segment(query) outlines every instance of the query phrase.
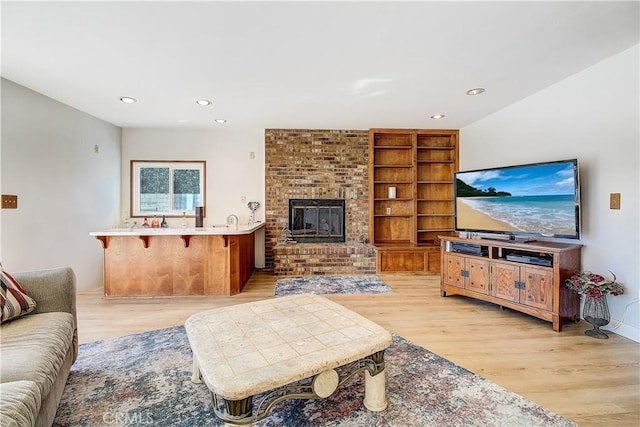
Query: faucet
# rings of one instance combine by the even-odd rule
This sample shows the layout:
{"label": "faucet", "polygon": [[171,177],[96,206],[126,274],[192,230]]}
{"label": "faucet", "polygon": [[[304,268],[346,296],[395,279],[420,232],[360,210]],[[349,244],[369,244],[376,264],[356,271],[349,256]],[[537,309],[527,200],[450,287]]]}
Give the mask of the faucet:
{"label": "faucet", "polygon": [[237,215],[233,214],[230,214],[227,218],[227,226],[234,225],[236,230],[238,230],[239,219]]}

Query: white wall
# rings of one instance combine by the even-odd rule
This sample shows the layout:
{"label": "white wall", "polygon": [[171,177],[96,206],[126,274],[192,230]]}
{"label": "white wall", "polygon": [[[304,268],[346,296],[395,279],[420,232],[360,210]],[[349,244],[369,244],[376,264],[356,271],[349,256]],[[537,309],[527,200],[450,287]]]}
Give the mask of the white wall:
{"label": "white wall", "polygon": [[[640,163],[639,82],[639,47],[635,46],[558,83],[488,117],[461,129],[460,170],[574,158],[578,158],[581,176],[582,238],[582,268],[611,277],[609,271],[614,272],[626,289],[625,295],[608,298],[612,320],[609,328],[624,336],[640,342],[639,290],[640,232],[639,167]],[[622,209],[609,210],[609,193],[621,193]],[[487,91],[483,96],[491,96],[491,87]]]}
{"label": "white wall", "polygon": [[[0,254],[3,265],[10,271],[43,269],[58,266],[71,266],[75,272],[79,291],[102,287],[102,248],[98,241],[88,235],[90,231],[112,227],[119,213],[120,183],[121,129],[115,126],[2,78],[1,84],[2,116],[1,193],[18,195],[18,210],[2,209],[0,217]],[[99,153],[94,153],[94,145],[99,145]]]}
{"label": "white wall", "polygon": [[[122,147],[121,202],[123,209],[122,216],[127,215],[130,210],[130,160],[206,160],[206,212],[205,225],[225,224],[227,216],[231,214],[239,215],[240,223],[247,223],[250,213],[246,201],[259,201],[261,206],[256,213],[256,219],[264,222],[264,129],[236,129],[217,124],[212,130],[151,129],[129,128],[123,129]],[[260,268],[264,267],[264,240],[259,232],[256,241],[256,266]],[[181,219],[168,218],[169,226],[179,227]],[[250,158],[250,152],[254,152],[254,159]],[[246,202],[240,202],[244,195]]]}

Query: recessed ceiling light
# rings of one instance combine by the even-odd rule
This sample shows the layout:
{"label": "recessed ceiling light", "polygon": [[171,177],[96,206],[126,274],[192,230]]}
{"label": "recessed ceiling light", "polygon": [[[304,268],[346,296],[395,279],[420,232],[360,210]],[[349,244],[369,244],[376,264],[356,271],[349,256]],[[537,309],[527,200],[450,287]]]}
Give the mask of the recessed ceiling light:
{"label": "recessed ceiling light", "polygon": [[484,88],[474,88],[467,91],[466,94],[471,96],[478,95],[486,91],[485,90]]}
{"label": "recessed ceiling light", "polygon": [[134,98],[124,96],[119,98],[121,102],[128,104],[132,104],[138,101]]}
{"label": "recessed ceiling light", "polygon": [[221,124],[223,124],[227,122],[227,120],[225,119],[215,119],[215,122]]}
{"label": "recessed ceiling light", "polygon": [[432,119],[440,119],[445,117],[445,115],[443,114],[436,114],[429,117]]}
{"label": "recessed ceiling light", "polygon": [[211,100],[201,99],[196,101],[197,104],[203,106],[207,106],[212,104]]}

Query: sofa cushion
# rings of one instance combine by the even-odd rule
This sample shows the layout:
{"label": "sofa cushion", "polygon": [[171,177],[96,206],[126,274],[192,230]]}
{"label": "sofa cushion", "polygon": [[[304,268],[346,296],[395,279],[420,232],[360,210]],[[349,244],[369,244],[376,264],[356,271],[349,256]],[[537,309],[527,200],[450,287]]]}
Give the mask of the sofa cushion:
{"label": "sofa cushion", "polygon": [[0,382],[4,383],[12,381],[29,380],[36,383],[44,400],[48,395],[64,361],[67,352],[73,341],[74,329],[73,316],[69,313],[57,312],[28,315],[0,326],[0,357],[2,361],[0,365]]}
{"label": "sofa cushion", "polygon": [[26,294],[24,290],[13,277],[0,266],[0,299],[1,311],[0,324],[31,312],[36,309],[36,302]]}
{"label": "sofa cushion", "polygon": [[35,426],[42,400],[39,387],[32,381],[14,381],[0,384],[0,425],[4,427],[18,427]]}

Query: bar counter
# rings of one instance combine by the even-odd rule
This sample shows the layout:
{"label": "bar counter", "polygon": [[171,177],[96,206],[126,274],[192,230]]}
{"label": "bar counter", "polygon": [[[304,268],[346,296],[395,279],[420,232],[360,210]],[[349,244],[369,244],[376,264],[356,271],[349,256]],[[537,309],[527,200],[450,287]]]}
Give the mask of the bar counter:
{"label": "bar counter", "polygon": [[104,255],[104,293],[106,297],[198,295],[233,295],[239,293],[250,277],[255,266],[255,232],[265,226],[263,222],[251,226],[243,225],[237,227],[216,226],[204,228],[119,228],[88,233],[102,243]]}

